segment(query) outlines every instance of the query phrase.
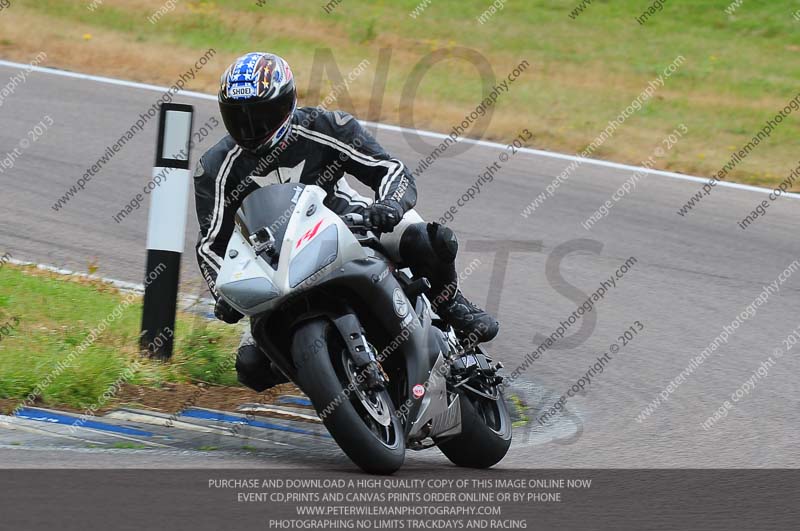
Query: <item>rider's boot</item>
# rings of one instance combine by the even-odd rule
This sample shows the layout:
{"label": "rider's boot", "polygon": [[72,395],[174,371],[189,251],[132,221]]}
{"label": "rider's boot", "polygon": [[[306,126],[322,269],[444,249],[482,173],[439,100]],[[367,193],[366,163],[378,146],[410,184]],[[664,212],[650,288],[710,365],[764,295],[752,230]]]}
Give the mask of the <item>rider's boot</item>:
{"label": "rider's boot", "polygon": [[257,345],[248,329],[243,336],[237,352],[236,365],[238,381],[254,391],[261,392],[278,385],[289,381],[270,361]]}
{"label": "rider's boot", "polygon": [[468,340],[472,344],[491,341],[499,333],[499,323],[494,317],[468,300],[458,289],[452,296],[440,303],[435,310],[439,316],[455,329],[460,338]]}

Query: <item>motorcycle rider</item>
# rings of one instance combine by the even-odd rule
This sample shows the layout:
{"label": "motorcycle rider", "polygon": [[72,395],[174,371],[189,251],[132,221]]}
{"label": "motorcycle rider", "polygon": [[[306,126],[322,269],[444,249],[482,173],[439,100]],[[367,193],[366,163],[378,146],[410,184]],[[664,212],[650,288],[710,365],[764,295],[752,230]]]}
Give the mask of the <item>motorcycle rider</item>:
{"label": "motorcycle rider", "polygon": [[[459,289],[455,263],[458,244],[453,230],[435,223],[425,223],[414,210],[417,194],[414,178],[402,162],[390,156],[351,114],[310,107],[298,108],[294,77],[286,61],[275,54],[255,52],[241,56],[223,72],[218,98],[220,112],[228,134],[200,158],[194,177],[197,214],[200,226],[199,240],[196,247],[199,267],[216,300],[215,317],[227,323],[237,323],[243,316],[218,296],[215,284],[229,239],[234,229],[236,212],[247,195],[261,186],[278,183],[295,182],[322,187],[328,194],[323,204],[338,214],[361,213],[381,235],[381,242],[392,260],[410,268],[415,277],[428,277],[432,287],[430,294],[434,311],[463,337],[468,335],[479,342],[489,341],[497,335],[499,325],[493,317],[467,300]],[[236,365],[240,382],[258,391],[286,381],[285,377],[270,364],[247,332],[239,348]],[[345,181],[346,172],[374,190],[375,200],[361,196]]]}

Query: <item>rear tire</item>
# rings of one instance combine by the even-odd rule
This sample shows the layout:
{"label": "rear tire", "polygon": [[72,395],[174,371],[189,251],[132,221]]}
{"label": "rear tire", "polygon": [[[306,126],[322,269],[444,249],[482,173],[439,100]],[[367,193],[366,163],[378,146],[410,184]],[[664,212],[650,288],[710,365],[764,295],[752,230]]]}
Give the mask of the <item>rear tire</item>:
{"label": "rear tire", "polygon": [[462,432],[458,435],[440,442],[436,441],[439,448],[450,461],[458,466],[473,468],[488,468],[496,464],[504,458],[511,444],[512,428],[510,416],[503,396],[501,392],[498,400],[494,401],[459,390],[462,420]]}
{"label": "rear tire", "polygon": [[335,328],[328,320],[315,320],[303,325],[293,336],[291,350],[292,356],[297,372],[297,383],[308,396],[332,437],[349,458],[364,471],[375,474],[392,474],[402,466],[405,456],[404,431],[395,413],[396,409],[388,393],[384,391],[375,396],[384,409],[388,408],[389,426],[380,426],[369,414],[357,392],[351,392],[346,395],[342,391],[351,384],[345,372],[349,356]]}

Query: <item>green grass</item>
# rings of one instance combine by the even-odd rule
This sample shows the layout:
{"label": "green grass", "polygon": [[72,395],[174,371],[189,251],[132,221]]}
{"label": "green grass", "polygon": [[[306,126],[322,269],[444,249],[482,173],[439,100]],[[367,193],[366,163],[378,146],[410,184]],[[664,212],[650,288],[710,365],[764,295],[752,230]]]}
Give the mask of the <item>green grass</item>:
{"label": "green grass", "polygon": [[111,448],[116,449],[148,449],[148,446],[140,444],[128,442],[116,442],[111,445]]}
{"label": "green grass", "polygon": [[[185,0],[154,25],[145,19],[164,3],[159,0],[123,0],[107,2],[91,13],[82,1],[44,0],[24,6],[25,11],[61,21],[111,31],[129,41],[163,48],[166,55],[176,46],[201,52],[212,46],[226,58],[254,49],[272,50],[288,58],[295,68],[304,104],[316,105],[328,86],[313,91],[308,85],[313,57],[317,48],[331,48],[344,75],[365,58],[372,62],[368,72],[351,87],[351,98],[342,96],[336,105],[366,116],[380,48],[392,47],[382,121],[406,124],[410,109],[399,100],[412,68],[431,51],[463,46],[475,49],[489,59],[499,78],[524,59],[533,65],[511,92],[501,98],[487,137],[508,140],[525,126],[534,133],[533,147],[578,153],[675,57],[682,54],[688,60],[641,112],[635,114],[593,156],[637,164],[648,157],[670,131],[683,122],[690,133],[656,165],[661,168],[710,176],[797,92],[800,75],[800,22],[792,16],[800,7],[796,0],[746,0],[732,16],[723,12],[731,0],[669,1],[642,26],[635,20],[651,2],[629,0],[595,1],[574,20],[568,16],[580,0],[511,0],[484,25],[476,20],[491,4],[491,0],[434,0],[416,19],[409,16],[420,0],[344,0],[328,15],[319,0],[271,1],[261,8],[252,0],[205,1]],[[432,68],[418,90],[419,99],[429,105],[416,113],[416,126],[446,131],[481,99],[481,88],[473,65],[451,58]],[[733,179],[754,184],[776,184],[796,165],[800,123],[796,115],[786,121],[733,172]],[[91,48],[99,58],[103,49]]]}
{"label": "green grass", "polygon": [[219,449],[218,447],[214,446],[201,446],[197,448],[200,451],[215,451]]}
{"label": "green grass", "polygon": [[518,418],[512,424],[513,427],[523,427],[528,424],[532,420],[526,415],[527,409],[520,397],[515,394],[510,394],[509,399],[514,407],[514,412]]}
{"label": "green grass", "polygon": [[[234,354],[239,332],[235,327],[225,327],[196,316],[185,314],[179,315],[176,330],[175,352],[171,362],[165,363],[140,357],[137,346],[141,314],[140,299],[124,308],[119,318],[113,321],[108,318],[124,300],[124,295],[104,284],[81,282],[6,265],[0,271],[0,324],[15,318],[19,320],[18,326],[0,341],[0,399],[24,400],[42,380],[51,379],[39,397],[44,405],[61,405],[83,409],[102,403],[106,407],[113,403],[113,398],[106,403],[101,399],[104,393],[124,376],[129,367],[137,368],[127,383],[157,388],[169,382],[191,382],[200,380],[215,384],[238,385],[230,359]],[[62,370],[58,371],[58,364],[65,361],[103,319],[107,319],[108,326],[95,341]]]}

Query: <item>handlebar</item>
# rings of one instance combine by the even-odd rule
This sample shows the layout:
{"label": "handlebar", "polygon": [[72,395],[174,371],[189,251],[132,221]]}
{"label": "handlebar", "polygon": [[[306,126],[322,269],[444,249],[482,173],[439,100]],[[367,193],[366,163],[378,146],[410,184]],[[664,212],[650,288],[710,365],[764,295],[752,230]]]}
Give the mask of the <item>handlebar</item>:
{"label": "handlebar", "polygon": [[349,213],[340,216],[346,224],[350,225],[355,224],[362,224],[365,219],[362,214],[354,213]]}
{"label": "handlebar", "polygon": [[351,213],[340,216],[341,218],[349,228],[354,229],[368,231],[373,230],[373,228],[369,221],[370,220],[361,214],[355,213]]}
{"label": "handlebar", "polygon": [[366,217],[361,214],[353,213],[339,216],[353,233],[361,245],[369,247],[389,257],[389,254],[380,241],[381,232],[375,229]]}
{"label": "handlebar", "polygon": [[340,217],[354,234],[360,242],[370,241],[374,240],[378,246],[380,243],[381,232],[372,225],[367,217],[357,213],[352,213],[348,214],[342,215]]}

